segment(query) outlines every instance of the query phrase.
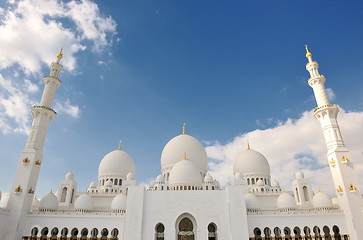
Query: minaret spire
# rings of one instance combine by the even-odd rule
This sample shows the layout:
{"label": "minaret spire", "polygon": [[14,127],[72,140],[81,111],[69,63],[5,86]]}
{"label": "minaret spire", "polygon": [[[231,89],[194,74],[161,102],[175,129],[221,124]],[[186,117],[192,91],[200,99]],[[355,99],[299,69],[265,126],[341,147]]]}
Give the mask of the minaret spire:
{"label": "minaret spire", "polygon": [[34,190],[36,189],[37,182],[43,157],[42,155],[44,143],[50,121],[56,117],[56,113],[52,108],[53,101],[56,90],[62,82],[57,77],[62,70],[62,66],[60,62],[63,56],[63,49],[61,48],[56,61],[51,63],[49,76],[44,77],[44,85],[45,85],[41,99],[40,104],[32,107],[31,112],[33,120],[29,136],[24,149],[21,153],[19,162],[9,199],[8,205],[7,207],[10,212],[7,224],[7,229],[6,234],[2,239],[7,240],[20,239],[22,238],[21,234],[23,221],[27,213],[31,210],[31,206],[33,199]]}
{"label": "minaret spire", "polygon": [[352,240],[358,240],[363,234],[363,216],[362,216],[360,203],[362,200],[361,193],[357,190],[358,184],[357,177],[353,165],[349,159],[350,155],[349,151],[345,146],[341,133],[337,119],[339,109],[335,104],[331,105],[328,99],[324,85],[326,80],[324,76],[318,73],[318,69],[319,65],[316,61],[312,61],[312,55],[309,51],[306,44],[306,56],[308,60],[306,67],[311,76],[308,81],[309,85],[313,88],[314,93],[318,107],[313,112],[314,117],[319,120],[323,130],[323,133],[327,147],[327,154],[331,172],[335,187],[338,194],[338,199],[341,207],[343,208],[347,227]]}

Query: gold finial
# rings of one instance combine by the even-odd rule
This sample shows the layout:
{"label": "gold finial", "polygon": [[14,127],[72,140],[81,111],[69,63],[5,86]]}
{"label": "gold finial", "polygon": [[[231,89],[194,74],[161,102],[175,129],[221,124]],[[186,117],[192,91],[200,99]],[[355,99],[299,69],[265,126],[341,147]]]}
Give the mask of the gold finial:
{"label": "gold finial", "polygon": [[50,193],[53,193],[51,188]]}
{"label": "gold finial", "polygon": [[63,55],[62,51],[63,53],[63,47],[61,47],[60,51],[57,55],[57,57],[59,60],[62,59]]}
{"label": "gold finial", "polygon": [[309,52],[308,46],[309,45],[305,44],[306,54],[306,58],[312,57],[312,53]]}
{"label": "gold finial", "polygon": [[318,192],[321,192],[320,187],[318,187]]}
{"label": "gold finial", "polygon": [[251,150],[250,144],[248,140],[248,147],[247,145],[249,151],[250,150]]}
{"label": "gold finial", "polygon": [[186,123],[183,123],[182,132],[182,134],[186,134]]}
{"label": "gold finial", "polygon": [[121,150],[122,140],[120,140],[119,143],[117,150]]}
{"label": "gold finial", "polygon": [[183,160],[188,160],[190,159],[187,159],[186,152],[184,152],[184,156]]}

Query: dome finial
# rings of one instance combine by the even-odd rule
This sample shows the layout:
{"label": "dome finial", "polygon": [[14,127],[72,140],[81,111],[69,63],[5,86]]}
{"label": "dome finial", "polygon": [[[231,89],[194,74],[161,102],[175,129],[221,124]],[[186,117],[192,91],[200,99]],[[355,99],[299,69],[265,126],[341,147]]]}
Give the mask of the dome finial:
{"label": "dome finial", "polygon": [[184,152],[184,158],[181,160],[190,160],[188,159],[187,159],[186,152]]}
{"label": "dome finial", "polygon": [[119,143],[117,150],[121,150],[122,140],[120,140]]}
{"label": "dome finial", "polygon": [[251,150],[250,144],[248,140],[248,147],[247,145],[248,150]]}
{"label": "dome finial", "polygon": [[309,52],[308,46],[309,45],[305,44],[306,54],[306,58],[311,58],[312,57],[312,53]]}
{"label": "dome finial", "polygon": [[57,59],[59,60],[62,59],[63,55],[63,47],[61,47],[60,51],[57,55]]}
{"label": "dome finial", "polygon": [[186,134],[186,123],[183,123],[182,132],[182,134]]}

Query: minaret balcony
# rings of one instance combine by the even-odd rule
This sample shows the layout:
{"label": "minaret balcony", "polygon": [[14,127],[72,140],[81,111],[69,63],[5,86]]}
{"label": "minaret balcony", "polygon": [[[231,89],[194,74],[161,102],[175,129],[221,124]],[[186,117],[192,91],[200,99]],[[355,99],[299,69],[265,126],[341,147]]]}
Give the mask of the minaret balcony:
{"label": "minaret balcony", "polygon": [[318,111],[325,108],[338,108],[336,104],[326,104],[328,105],[324,105],[316,108],[313,112],[314,115],[317,111]]}
{"label": "minaret balcony", "polygon": [[349,160],[348,158],[343,156],[341,159],[341,161],[343,164],[347,164]]}

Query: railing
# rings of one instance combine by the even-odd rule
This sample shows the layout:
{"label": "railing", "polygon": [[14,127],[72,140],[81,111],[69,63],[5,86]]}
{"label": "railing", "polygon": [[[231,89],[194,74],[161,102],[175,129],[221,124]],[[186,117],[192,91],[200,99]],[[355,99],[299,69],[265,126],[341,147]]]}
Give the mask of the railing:
{"label": "railing", "polygon": [[307,240],[315,239],[320,240],[324,239],[339,240],[348,240],[350,239],[350,235],[344,234],[346,235],[334,235],[324,236],[326,235],[318,236],[300,236],[280,237],[250,237],[249,240],[270,240],[274,239],[278,240],[287,239],[309,239]]}

